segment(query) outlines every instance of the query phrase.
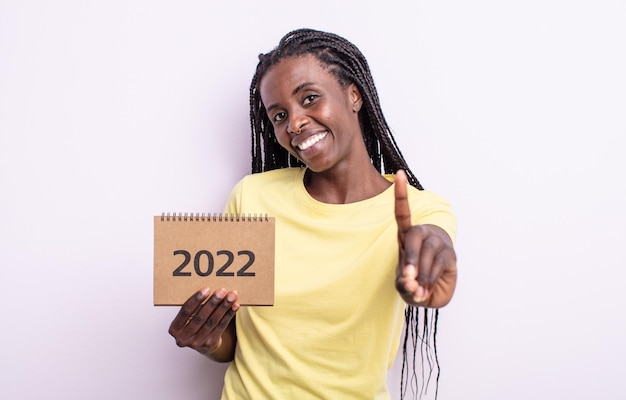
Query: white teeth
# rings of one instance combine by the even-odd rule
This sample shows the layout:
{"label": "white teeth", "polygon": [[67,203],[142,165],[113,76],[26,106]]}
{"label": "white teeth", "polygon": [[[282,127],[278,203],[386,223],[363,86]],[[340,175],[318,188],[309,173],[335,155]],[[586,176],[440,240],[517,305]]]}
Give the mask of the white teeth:
{"label": "white teeth", "polygon": [[302,143],[297,146],[299,150],[303,151],[309,148],[324,138],[327,134],[327,132],[322,132],[324,133],[317,134],[312,136]]}

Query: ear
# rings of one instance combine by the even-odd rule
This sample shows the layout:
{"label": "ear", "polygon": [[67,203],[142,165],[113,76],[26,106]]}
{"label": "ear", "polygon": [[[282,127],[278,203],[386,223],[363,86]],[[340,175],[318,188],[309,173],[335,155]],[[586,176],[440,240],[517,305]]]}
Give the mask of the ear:
{"label": "ear", "polygon": [[357,86],[353,83],[351,83],[349,87],[348,91],[352,104],[353,112],[358,113],[360,110],[362,106],[363,100],[362,101],[362,96]]}

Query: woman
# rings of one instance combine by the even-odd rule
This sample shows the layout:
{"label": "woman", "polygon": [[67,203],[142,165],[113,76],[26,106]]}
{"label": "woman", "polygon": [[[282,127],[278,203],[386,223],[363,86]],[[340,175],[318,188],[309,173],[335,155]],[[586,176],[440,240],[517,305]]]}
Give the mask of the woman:
{"label": "woman", "polygon": [[356,46],[336,35],[302,28],[285,35],[275,50],[261,56],[250,90],[253,151],[252,174],[241,180],[233,190],[225,212],[238,214],[263,213],[276,217],[275,306],[239,308],[236,291],[202,289],[185,303],[169,328],[178,345],[190,347],[219,362],[233,361],[226,372],[222,399],[373,399],[389,399],[385,376],[396,355],[407,308],[407,324],[415,326],[415,307],[439,308],[449,303],[456,285],[456,258],[452,242],[457,225],[447,203],[435,194],[423,190],[406,164],[385,121],[366,60]]}

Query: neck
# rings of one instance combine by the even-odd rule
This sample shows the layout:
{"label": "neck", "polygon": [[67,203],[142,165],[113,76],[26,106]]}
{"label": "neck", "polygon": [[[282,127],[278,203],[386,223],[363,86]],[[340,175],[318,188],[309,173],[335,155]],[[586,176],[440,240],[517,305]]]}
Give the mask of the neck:
{"label": "neck", "polygon": [[333,204],[346,204],[361,201],[375,196],[381,193],[392,184],[387,180],[368,162],[368,163],[360,168],[353,167],[349,169],[328,171],[317,173],[307,169],[304,179],[304,183],[308,193],[317,200],[324,203]]}

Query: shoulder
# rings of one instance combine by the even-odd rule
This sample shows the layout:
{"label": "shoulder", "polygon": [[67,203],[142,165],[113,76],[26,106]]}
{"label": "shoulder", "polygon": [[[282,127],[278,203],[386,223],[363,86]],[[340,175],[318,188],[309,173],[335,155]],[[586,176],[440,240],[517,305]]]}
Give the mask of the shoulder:
{"label": "shoulder", "polygon": [[238,182],[236,186],[239,190],[244,191],[254,190],[255,191],[273,188],[273,190],[277,187],[284,185],[291,185],[304,171],[300,168],[283,168],[274,170],[247,175]]}
{"label": "shoulder", "polygon": [[240,199],[247,196],[258,196],[264,193],[280,193],[281,190],[286,190],[287,187],[292,187],[294,182],[304,173],[302,168],[284,168],[264,172],[249,174],[240,179],[231,191],[231,200],[233,197]]}
{"label": "shoulder", "polygon": [[[409,185],[407,190],[411,212],[411,219],[413,225],[428,224],[437,225],[446,231],[453,241],[455,240],[457,231],[457,219],[449,202],[443,197],[433,191],[425,190],[421,190]],[[389,181],[394,182],[393,175],[384,175]]]}
{"label": "shoulder", "polygon": [[409,200],[412,216],[413,224],[430,224],[438,226],[447,232],[454,243],[457,231],[457,219],[450,204],[446,199],[434,192],[426,190],[420,190],[413,188],[409,192]]}
{"label": "shoulder", "polygon": [[[450,208],[449,204],[443,197],[432,191],[426,190],[421,190],[411,185],[407,185],[407,192],[411,208],[422,208],[431,206],[435,207],[439,206],[443,206],[445,208]],[[395,185],[395,174],[385,174],[384,177],[393,184]]]}

